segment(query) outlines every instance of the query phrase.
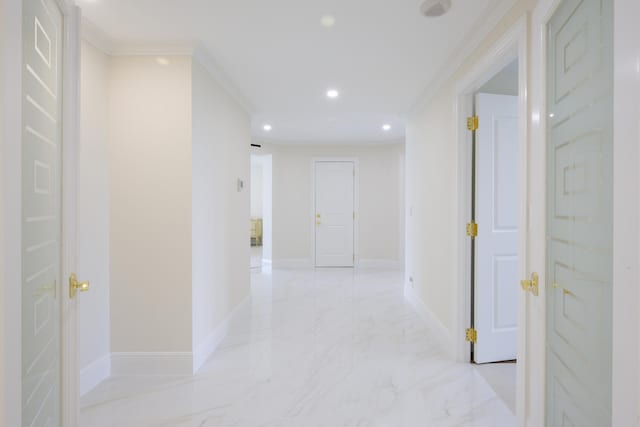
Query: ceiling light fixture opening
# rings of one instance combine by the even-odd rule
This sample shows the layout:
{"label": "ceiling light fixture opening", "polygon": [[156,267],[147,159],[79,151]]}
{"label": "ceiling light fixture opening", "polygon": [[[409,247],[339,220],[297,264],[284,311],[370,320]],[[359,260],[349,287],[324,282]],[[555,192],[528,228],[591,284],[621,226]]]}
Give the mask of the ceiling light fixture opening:
{"label": "ceiling light fixture opening", "polygon": [[339,97],[339,91],[335,89],[329,89],[326,94],[328,98],[333,99],[335,99]]}
{"label": "ceiling light fixture opening", "polygon": [[334,26],[336,21],[336,18],[332,15],[328,14],[321,17],[321,24],[325,27],[329,28]]}
{"label": "ceiling light fixture opening", "polygon": [[263,127],[263,128],[266,132],[270,132],[272,130],[272,126],[269,124],[265,124]]}
{"label": "ceiling light fixture opening", "polygon": [[452,4],[452,0],[425,0],[421,6],[421,12],[424,16],[432,18],[442,16],[446,14],[451,8]]}
{"label": "ceiling light fixture opening", "polygon": [[390,124],[384,124],[382,127],[383,130],[387,132],[391,130],[391,128],[392,128]]}

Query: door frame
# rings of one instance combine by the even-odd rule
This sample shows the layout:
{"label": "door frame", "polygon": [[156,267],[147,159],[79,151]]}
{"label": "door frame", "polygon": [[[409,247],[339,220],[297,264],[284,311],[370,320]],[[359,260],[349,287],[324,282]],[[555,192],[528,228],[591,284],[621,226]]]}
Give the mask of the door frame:
{"label": "door frame", "polygon": [[355,213],[353,237],[354,241],[354,263],[353,267],[356,268],[359,264],[359,183],[359,159],[356,157],[313,157],[311,160],[311,182],[310,192],[311,196],[310,203],[311,247],[310,245],[311,263],[312,267],[316,269],[316,222],[315,213],[316,185],[316,164],[320,162],[353,162],[355,172],[354,181],[354,209]]}
{"label": "door frame", "polygon": [[[478,90],[498,72],[515,59],[518,58],[518,146],[519,235],[518,248],[518,270],[520,278],[526,277],[527,267],[526,261],[528,212],[527,208],[528,192],[527,170],[528,128],[528,49],[529,15],[525,14],[517,20],[460,81],[456,87],[455,110],[455,131],[458,148],[458,221],[457,234],[458,244],[457,299],[455,303],[455,338],[457,360],[470,363],[469,343],[465,339],[465,331],[471,322],[471,297],[470,293],[471,269],[471,243],[466,233],[466,226],[471,208],[471,160],[472,136],[466,126],[466,118],[473,115],[474,97]],[[528,363],[526,343],[522,334],[518,333],[518,347],[516,415],[518,416],[518,425],[522,425],[520,415],[524,411],[526,399],[525,386],[526,367]],[[518,331],[527,329],[527,295],[523,292],[518,292]]]}
{"label": "door frame", "polygon": [[[0,200],[2,212],[0,255],[2,259],[2,289],[0,293],[0,306],[3,316],[1,325],[0,378],[4,380],[0,385],[0,425],[21,425],[22,400],[21,375],[21,308],[22,303],[21,286],[15,285],[21,283],[21,144],[14,141],[21,141],[22,111],[22,93],[22,0],[0,0],[0,18],[3,44],[0,51],[2,55],[1,91],[2,113],[2,167]],[[62,249],[60,296],[62,373],[61,378],[61,412],[62,422],[65,427],[76,427],[79,412],[78,399],[79,369],[77,363],[77,335],[76,300],[69,300],[66,279],[76,266],[76,164],[79,130],[80,25],[81,13],[73,0],[55,0],[63,16],[63,98],[62,161],[63,165],[61,201],[62,213]]]}

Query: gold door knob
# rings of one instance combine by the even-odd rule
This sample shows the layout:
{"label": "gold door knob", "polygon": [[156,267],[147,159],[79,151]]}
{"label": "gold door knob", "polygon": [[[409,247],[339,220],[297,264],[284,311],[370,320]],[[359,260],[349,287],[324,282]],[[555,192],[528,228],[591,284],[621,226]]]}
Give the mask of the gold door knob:
{"label": "gold door knob", "polygon": [[75,297],[78,291],[83,292],[87,292],[90,288],[90,283],[87,281],[83,282],[79,282],[75,273],[72,273],[69,279],[69,296],[72,300]]}
{"label": "gold door knob", "polygon": [[530,291],[534,296],[538,296],[539,294],[539,278],[538,274],[534,272],[531,276],[531,280],[523,280],[520,282],[521,286],[524,291]]}

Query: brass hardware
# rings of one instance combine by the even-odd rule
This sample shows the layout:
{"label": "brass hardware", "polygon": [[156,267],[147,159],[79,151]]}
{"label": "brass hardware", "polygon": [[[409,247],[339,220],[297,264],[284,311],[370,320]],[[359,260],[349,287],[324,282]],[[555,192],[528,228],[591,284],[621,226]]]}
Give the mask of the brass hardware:
{"label": "brass hardware", "polygon": [[[563,292],[564,295],[575,296],[572,292],[565,288],[562,288]],[[552,287],[556,289],[561,288],[560,284],[554,283],[553,282]]]}
{"label": "brass hardware", "polygon": [[466,225],[466,231],[468,236],[472,238],[474,238],[478,236],[478,226],[475,222],[471,222]]}
{"label": "brass hardware", "polygon": [[468,342],[472,343],[476,343],[477,341],[477,330],[476,330],[472,328],[467,328],[465,334],[465,340]]}
{"label": "brass hardware", "polygon": [[321,225],[321,222],[320,221],[316,221],[316,225]]}
{"label": "brass hardware", "polygon": [[319,218],[322,216],[320,214],[316,214],[316,217]]}
{"label": "brass hardware", "polygon": [[538,296],[539,294],[539,275],[535,272],[531,274],[531,280],[523,280],[520,282],[521,286],[524,291],[530,291],[534,296]]}
{"label": "brass hardware", "polygon": [[75,297],[78,291],[83,292],[87,292],[90,288],[90,284],[88,281],[84,282],[79,282],[75,273],[72,273],[69,279],[69,296],[72,300]]}
{"label": "brass hardware", "polygon": [[467,127],[469,131],[475,131],[478,129],[479,125],[479,120],[478,116],[472,116],[467,119]]}

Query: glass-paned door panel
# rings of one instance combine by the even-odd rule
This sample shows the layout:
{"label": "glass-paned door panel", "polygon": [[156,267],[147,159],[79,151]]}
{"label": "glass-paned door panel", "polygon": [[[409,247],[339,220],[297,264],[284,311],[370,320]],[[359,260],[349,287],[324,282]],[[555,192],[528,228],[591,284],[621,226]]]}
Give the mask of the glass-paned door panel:
{"label": "glass-paned door panel", "polygon": [[612,302],[613,134],[613,0],[564,0],[549,21],[547,29],[547,247],[547,369],[546,388],[547,426],[604,427],[611,425]]}
{"label": "glass-paned door panel", "polygon": [[53,427],[61,425],[61,313],[60,307],[61,225],[61,99],[62,16],[54,0],[24,0],[23,4],[22,171],[22,425],[27,426],[42,426]]}

